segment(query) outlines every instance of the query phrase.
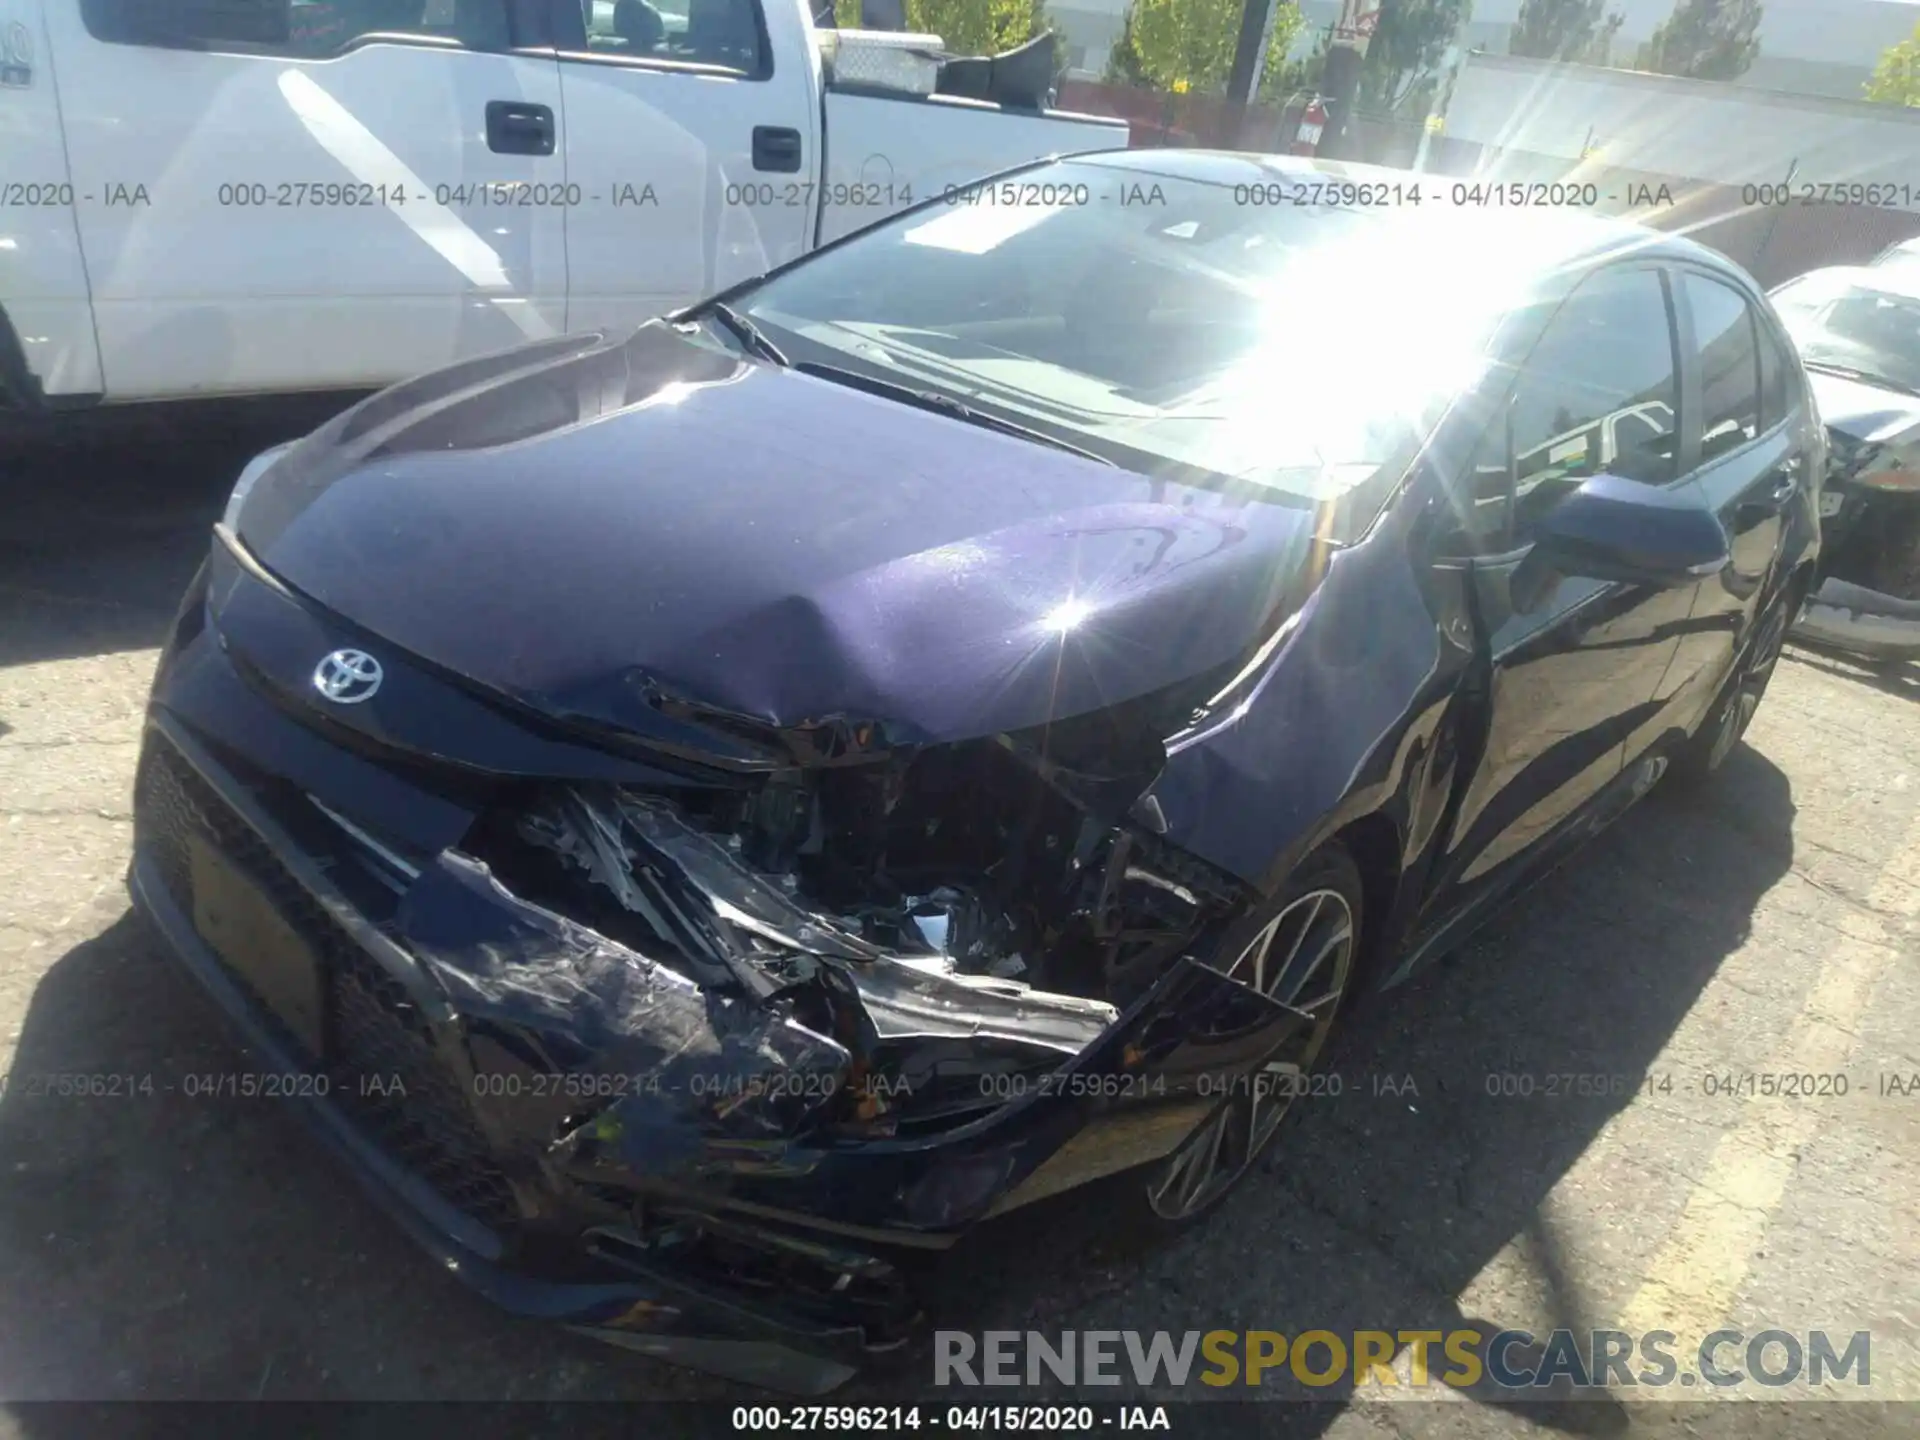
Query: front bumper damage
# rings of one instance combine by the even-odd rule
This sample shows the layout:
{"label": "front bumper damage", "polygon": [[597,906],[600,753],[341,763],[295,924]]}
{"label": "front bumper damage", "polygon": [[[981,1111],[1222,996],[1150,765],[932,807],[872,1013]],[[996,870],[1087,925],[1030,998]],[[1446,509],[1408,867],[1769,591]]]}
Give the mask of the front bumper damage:
{"label": "front bumper damage", "polygon": [[[370,817],[406,813],[407,784],[298,712],[208,627],[178,635],[161,667],[137,784],[132,893],[169,945],[269,1066],[306,1079],[299,1104],[366,1186],[446,1267],[499,1303],[656,1356],[783,1391],[818,1394],[909,1346],[918,1332],[917,1268],[988,1216],[1163,1154],[1204,1115],[1229,1079],[1254,1070],[1309,1020],[1200,963],[1210,927],[1238,895],[1206,891],[1214,877],[1115,813],[1084,774],[1057,830],[1033,820],[1033,834],[941,837],[939,855],[987,840],[996,854],[1049,857],[1055,893],[1012,904],[1038,882],[990,875],[889,888],[882,903],[823,905],[834,880],[816,809],[757,787],[749,812],[792,820],[735,834],[690,819],[696,805],[604,782],[480,784],[495,804],[460,793],[459,841],[423,847],[376,828]],[[882,784],[916,836],[928,828],[893,772]]]}
{"label": "front bumper damage", "polygon": [[1872,660],[1892,660],[1920,656],[1920,476],[1910,466],[1906,451],[1833,428],[1831,460],[1822,493],[1822,551],[1819,580],[1794,627],[1795,638]]}

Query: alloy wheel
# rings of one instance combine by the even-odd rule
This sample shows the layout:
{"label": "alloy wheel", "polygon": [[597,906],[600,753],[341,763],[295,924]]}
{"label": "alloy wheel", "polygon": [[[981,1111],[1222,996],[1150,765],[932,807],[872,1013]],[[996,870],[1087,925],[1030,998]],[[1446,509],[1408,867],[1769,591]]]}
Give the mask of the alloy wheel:
{"label": "alloy wheel", "polygon": [[1209,1208],[1245,1173],[1274,1134],[1328,1036],[1353,966],[1355,926],[1350,902],[1337,890],[1319,887],[1291,901],[1265,925],[1226,970],[1230,976],[1313,1017],[1313,1024],[1241,1083],[1168,1159],[1147,1189],[1148,1206],[1157,1217],[1170,1221],[1188,1220]]}

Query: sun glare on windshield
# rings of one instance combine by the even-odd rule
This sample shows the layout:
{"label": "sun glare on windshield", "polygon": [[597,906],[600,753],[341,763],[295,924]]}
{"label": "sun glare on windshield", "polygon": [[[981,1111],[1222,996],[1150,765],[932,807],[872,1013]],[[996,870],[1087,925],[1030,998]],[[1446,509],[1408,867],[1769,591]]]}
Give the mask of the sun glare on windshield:
{"label": "sun glare on windshield", "polygon": [[[747,308],[791,344],[818,345],[834,365],[867,364],[1145,470],[1171,465],[1315,502],[1346,493],[1415,445],[1439,398],[1470,380],[1512,280],[1511,250],[1487,244],[1486,227],[1325,203],[1303,185],[1242,166],[1220,181],[1085,162],[1046,166],[1020,185],[1056,203],[943,205],[874,232],[753,294]],[[1270,207],[1247,204],[1248,191],[1277,199]]]}

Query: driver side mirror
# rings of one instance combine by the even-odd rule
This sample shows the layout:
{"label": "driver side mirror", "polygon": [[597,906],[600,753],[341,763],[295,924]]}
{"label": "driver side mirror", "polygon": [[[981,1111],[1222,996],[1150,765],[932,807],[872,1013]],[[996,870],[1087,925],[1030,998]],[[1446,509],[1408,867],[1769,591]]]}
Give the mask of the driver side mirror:
{"label": "driver side mirror", "polygon": [[1728,537],[1717,516],[1687,493],[1605,474],[1590,477],[1537,521],[1532,560],[1562,575],[1666,589],[1691,584],[1720,572],[1731,561]]}

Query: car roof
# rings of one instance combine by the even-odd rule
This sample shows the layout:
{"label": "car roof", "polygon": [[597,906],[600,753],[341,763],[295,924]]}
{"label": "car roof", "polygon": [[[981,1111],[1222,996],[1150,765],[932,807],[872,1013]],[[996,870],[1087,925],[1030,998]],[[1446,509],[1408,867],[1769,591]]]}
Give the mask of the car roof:
{"label": "car roof", "polygon": [[1502,183],[1491,177],[1464,177],[1368,164],[1289,155],[1180,148],[1109,150],[1060,158],[1141,174],[1228,187],[1284,179],[1309,182],[1314,179],[1420,187],[1424,203],[1485,224],[1490,239],[1499,239],[1526,268],[1539,275],[1633,254],[1689,262],[1746,278],[1757,292],[1759,285],[1724,254],[1689,239],[1636,222],[1566,207],[1450,206],[1453,185],[1464,183]]}

